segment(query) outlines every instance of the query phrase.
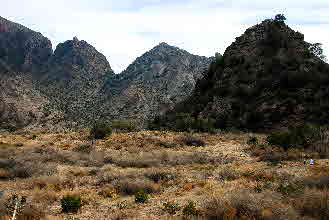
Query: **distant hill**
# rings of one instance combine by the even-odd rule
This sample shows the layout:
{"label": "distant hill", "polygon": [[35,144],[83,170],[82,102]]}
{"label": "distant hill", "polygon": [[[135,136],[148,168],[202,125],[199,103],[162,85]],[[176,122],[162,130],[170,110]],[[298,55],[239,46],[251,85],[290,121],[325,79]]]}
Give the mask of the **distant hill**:
{"label": "distant hill", "polygon": [[304,35],[291,29],[285,23],[269,19],[246,30],[242,36],[236,38],[236,41],[229,46],[222,57],[218,57],[204,77],[197,83],[196,88],[191,97],[177,106],[169,115],[181,112],[189,113],[195,117],[200,116],[207,118],[212,118],[216,120],[216,126],[220,128],[232,127],[245,129],[258,129],[282,127],[286,127],[295,123],[306,122],[325,124],[329,123],[329,65],[319,58],[313,45],[304,41]]}

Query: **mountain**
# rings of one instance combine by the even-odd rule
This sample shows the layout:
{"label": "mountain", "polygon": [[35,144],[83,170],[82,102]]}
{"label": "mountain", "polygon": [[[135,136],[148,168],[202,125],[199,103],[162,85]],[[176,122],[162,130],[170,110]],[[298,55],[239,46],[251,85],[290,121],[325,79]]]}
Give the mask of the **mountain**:
{"label": "mountain", "polygon": [[64,122],[68,124],[71,123],[76,124],[82,121],[87,121],[91,122],[97,118],[97,113],[100,99],[103,95],[101,91],[108,76],[114,74],[112,69],[105,56],[97,51],[94,47],[84,41],[79,41],[76,37],[74,39],[65,42],[58,45],[53,55],[48,62],[46,67],[38,76],[36,80],[40,91],[47,96],[50,101],[49,108],[52,109],[56,109],[64,113]]}
{"label": "mountain", "polygon": [[291,29],[285,23],[269,19],[246,30],[242,36],[236,38],[235,42],[227,48],[223,56],[216,59],[203,79],[198,82],[195,90],[190,98],[176,106],[175,110],[168,115],[180,112],[190,113],[195,117],[199,116],[216,119],[216,126],[220,128],[231,127],[246,129],[270,129],[280,127],[286,127],[295,123],[302,123],[307,122],[325,124],[329,122],[329,103],[328,99],[329,91],[329,65],[319,58],[316,49],[317,45],[304,42],[304,35]]}
{"label": "mountain", "polygon": [[53,52],[52,49],[52,45],[49,39],[43,37],[41,33],[35,32],[19,24],[12,22],[0,17],[0,71],[6,71],[11,72],[39,70],[42,66],[49,59]]}
{"label": "mountain", "polygon": [[107,117],[119,119],[136,119],[145,125],[146,121],[153,119],[156,115],[160,115],[172,108],[178,103],[184,100],[190,95],[194,88],[196,83],[204,75],[213,59],[205,57],[193,55],[184,50],[169,45],[165,43],[161,43],[136,59],[125,71],[109,80],[105,87],[106,93],[110,96],[105,103],[103,112],[107,112]]}
{"label": "mountain", "polygon": [[1,77],[0,84],[1,88],[0,97],[0,127],[22,127],[39,125],[49,127],[78,126],[83,127],[88,126],[96,120],[131,119],[137,120],[141,126],[146,126],[145,122],[170,109],[190,95],[194,88],[196,83],[207,69],[213,58],[209,58],[193,55],[181,49],[162,43],[135,60],[122,74],[115,74],[105,56],[97,51],[93,46],[84,41],[77,38],[59,44],[53,53],[51,42],[41,34],[6,19],[0,17],[0,73]]}
{"label": "mountain", "polygon": [[39,33],[33,31],[23,26],[0,17],[0,104],[0,127],[10,128],[25,127],[35,121],[40,121],[47,117],[43,112],[44,106],[48,103],[48,99],[36,89],[34,81],[31,72],[41,70],[52,54],[52,46],[50,41]]}

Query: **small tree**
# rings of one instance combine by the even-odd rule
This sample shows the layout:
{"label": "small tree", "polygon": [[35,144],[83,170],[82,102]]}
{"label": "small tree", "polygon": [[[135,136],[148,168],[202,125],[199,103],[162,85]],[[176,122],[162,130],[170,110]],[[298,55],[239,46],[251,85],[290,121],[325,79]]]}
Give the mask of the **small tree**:
{"label": "small tree", "polygon": [[326,58],[324,54],[323,53],[322,44],[320,43],[313,43],[315,44],[311,44],[309,48],[309,50],[312,54],[316,56],[322,60],[325,61]]}
{"label": "small tree", "polygon": [[110,123],[103,121],[97,121],[93,126],[90,132],[91,137],[97,139],[102,139],[111,134],[112,132],[111,126]]}
{"label": "small tree", "polygon": [[282,14],[277,14],[275,17],[275,21],[281,24],[284,24],[285,23],[286,17]]}

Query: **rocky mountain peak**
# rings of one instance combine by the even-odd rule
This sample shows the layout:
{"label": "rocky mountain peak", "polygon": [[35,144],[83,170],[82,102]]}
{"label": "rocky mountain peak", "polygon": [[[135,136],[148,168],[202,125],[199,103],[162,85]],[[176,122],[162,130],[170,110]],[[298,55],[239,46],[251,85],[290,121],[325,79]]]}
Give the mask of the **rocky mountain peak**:
{"label": "rocky mountain peak", "polygon": [[22,72],[30,71],[38,71],[49,59],[53,53],[52,49],[52,45],[49,39],[43,36],[41,33],[35,32],[19,24],[10,21],[4,18],[0,17],[0,71],[24,71]]}
{"label": "rocky mountain peak", "polygon": [[109,63],[104,55],[97,51],[94,47],[83,40],[79,41],[77,37],[74,37],[73,40],[69,40],[63,43],[61,43],[57,46],[51,63],[56,65],[67,66],[71,66],[79,69],[83,69],[87,72],[92,73],[98,73],[103,74],[109,72],[113,72]]}
{"label": "rocky mountain peak", "polygon": [[190,99],[178,106],[176,112],[188,111],[194,115],[198,115],[215,119],[217,126],[221,128],[232,127],[247,129],[259,129],[281,127],[300,122],[309,122],[321,124],[328,123],[327,105],[322,102],[328,95],[329,65],[311,52],[309,43],[304,41],[304,35],[292,29],[282,22],[269,19],[248,29],[229,46],[222,57],[218,57],[202,80],[196,85],[196,89]]}
{"label": "rocky mountain peak", "polygon": [[304,35],[292,29],[287,25],[283,23],[279,23],[272,19],[267,19],[262,22],[247,29],[242,36],[236,38],[236,41],[231,44],[226,50],[224,56],[229,57],[236,56],[264,56],[271,56],[276,53],[275,49],[279,49],[281,48],[288,49],[296,55],[302,55],[307,48],[308,50],[309,44],[304,41]]}

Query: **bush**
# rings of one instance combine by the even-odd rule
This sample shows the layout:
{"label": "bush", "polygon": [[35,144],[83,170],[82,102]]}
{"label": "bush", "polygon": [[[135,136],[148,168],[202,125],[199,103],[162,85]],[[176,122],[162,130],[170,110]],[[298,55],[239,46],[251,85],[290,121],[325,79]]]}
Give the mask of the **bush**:
{"label": "bush", "polygon": [[217,177],[219,180],[223,180],[232,181],[240,178],[240,176],[241,176],[239,172],[231,168],[224,168],[222,169],[218,172]]}
{"label": "bush", "polygon": [[160,181],[168,181],[176,178],[176,174],[162,171],[151,171],[150,173],[146,173],[145,176],[146,177],[152,180],[156,183],[158,183]]}
{"label": "bush", "polygon": [[135,202],[138,203],[147,203],[148,201],[148,194],[142,190],[138,191],[135,195]]}
{"label": "bush", "polygon": [[62,210],[64,213],[68,213],[72,212],[75,213],[80,209],[81,205],[81,200],[79,196],[69,195],[65,196],[61,199],[61,204]]}
{"label": "bush", "polygon": [[112,129],[116,129],[115,130],[128,132],[137,131],[138,129],[138,127],[136,121],[130,120],[113,120],[112,122],[111,120],[111,125]]}
{"label": "bush", "polygon": [[180,113],[176,115],[175,128],[176,131],[191,131],[193,128],[195,123],[195,119],[188,114],[184,113]]}
{"label": "bush", "polygon": [[114,199],[118,198],[118,195],[116,189],[115,189],[112,187],[108,187],[104,189],[102,189],[99,193],[99,195],[103,196],[105,198],[110,198]]}
{"label": "bush", "polygon": [[286,150],[289,148],[294,147],[306,147],[310,145],[316,138],[318,130],[317,128],[310,125],[302,125],[295,127],[291,128],[287,131],[283,132],[279,132],[273,133],[267,137],[267,140],[268,144],[273,145],[281,146],[282,147]]}
{"label": "bush", "polygon": [[283,194],[284,195],[289,195],[294,194],[300,192],[300,188],[297,185],[289,183],[281,183],[278,188],[277,191]]}
{"label": "bush", "polygon": [[95,123],[90,132],[91,137],[95,138],[96,139],[102,139],[108,136],[112,133],[112,130],[110,124],[106,122],[100,121],[99,121]]}
{"label": "bush", "polygon": [[77,147],[76,146],[73,150],[74,152],[89,153],[92,151],[92,145],[88,144],[85,144],[81,145]]}
{"label": "bush", "polygon": [[257,137],[253,136],[249,137],[249,138],[247,142],[248,145],[257,145],[258,143],[258,141]]}
{"label": "bush", "polygon": [[277,220],[294,219],[298,219],[298,215],[292,207],[283,204],[281,200],[282,199],[280,195],[268,191],[259,193],[256,193],[245,190],[238,190],[227,193],[225,196],[218,198],[214,198],[206,202],[204,206],[205,216],[206,214],[207,219],[256,219]]}
{"label": "bush", "polygon": [[159,191],[160,189],[160,187],[156,184],[146,179],[142,179],[124,178],[126,179],[122,179],[118,180],[115,184],[115,187],[122,193],[124,194],[131,195],[138,193],[140,191],[142,191],[148,193],[154,193]]}
{"label": "bush", "polygon": [[181,208],[178,203],[174,202],[167,202],[163,204],[163,210],[167,212],[172,215],[175,215],[179,210],[180,212]]}
{"label": "bush", "polygon": [[194,202],[190,200],[186,206],[184,206],[182,211],[184,216],[197,216],[199,213],[199,211],[197,210],[195,202]]}
{"label": "bush", "polygon": [[202,147],[206,145],[206,143],[202,140],[199,138],[192,136],[186,136],[182,138],[182,141],[185,145],[190,146]]}

